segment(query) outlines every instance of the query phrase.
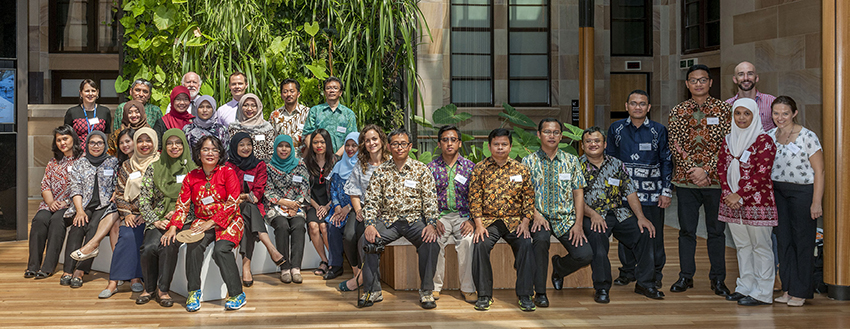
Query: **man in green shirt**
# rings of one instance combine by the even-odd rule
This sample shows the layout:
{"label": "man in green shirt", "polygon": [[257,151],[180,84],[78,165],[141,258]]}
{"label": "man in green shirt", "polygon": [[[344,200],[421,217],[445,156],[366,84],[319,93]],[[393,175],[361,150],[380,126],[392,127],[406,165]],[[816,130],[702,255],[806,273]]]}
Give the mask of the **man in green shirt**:
{"label": "man in green shirt", "polygon": [[[148,123],[151,127],[163,116],[161,109],[157,106],[149,103],[150,97],[151,97],[152,85],[150,81],[143,79],[136,79],[130,87],[130,95],[132,99],[140,101],[144,104],[146,117]],[[121,122],[123,118],[123,109],[126,102],[119,104],[116,110],[113,121],[113,131],[118,131],[121,127]]]}
{"label": "man in green shirt", "polygon": [[342,92],[343,85],[340,79],[334,77],[330,77],[325,80],[323,85],[326,102],[311,108],[306,119],[302,134],[305,138],[304,144],[309,146],[310,142],[309,135],[318,129],[324,129],[330,134],[332,141],[332,150],[340,157],[344,151],[344,140],[348,133],[358,131],[356,118],[352,110],[339,102]]}

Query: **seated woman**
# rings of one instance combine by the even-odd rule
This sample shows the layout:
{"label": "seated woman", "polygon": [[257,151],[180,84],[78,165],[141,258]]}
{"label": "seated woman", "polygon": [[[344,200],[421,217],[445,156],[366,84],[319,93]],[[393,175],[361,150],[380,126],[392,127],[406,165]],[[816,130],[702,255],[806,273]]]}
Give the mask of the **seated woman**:
{"label": "seated woman", "polygon": [[236,117],[236,121],[232,123],[228,129],[230,136],[234,136],[237,132],[244,132],[250,135],[254,141],[254,152],[259,159],[265,161],[269,161],[273,152],[272,142],[276,135],[273,126],[263,118],[263,105],[258,96],[248,92],[239,99]]}
{"label": "seated woman", "polygon": [[207,95],[197,96],[194,102],[198,106],[191,108],[195,117],[192,122],[183,127],[183,130],[190,146],[185,152],[191,153],[190,149],[201,137],[210,135],[219,138],[227,149],[230,142],[230,136],[226,127],[219,123],[214,117],[216,109],[216,103],[213,97]]}
{"label": "seated woman", "polygon": [[183,86],[174,87],[170,95],[170,105],[172,110],[167,113],[154,124],[153,128],[158,135],[160,140],[165,131],[169,129],[182,129],[187,125],[191,123],[194,117],[190,112],[191,102],[189,90]]}
{"label": "seated woman", "polygon": [[[68,234],[65,250],[76,250],[82,245],[84,237],[87,242],[92,239],[102,218],[116,211],[111,199],[114,192],[114,176],[118,160],[106,153],[106,135],[102,132],[94,130],[88,135],[86,143],[86,156],[75,162],[70,173],[71,192],[73,207],[69,208],[65,214],[66,222],[72,218],[73,224]],[[93,262],[92,258],[97,256],[97,249],[85,259],[78,262],[74,257],[74,251],[65,255],[64,272],[60,280],[60,285],[69,285],[73,288],[81,287],[83,283],[82,277],[90,271]]]}
{"label": "seated woman", "polygon": [[[151,165],[152,170],[148,170],[142,181],[142,190],[139,200],[139,205],[145,224],[134,226],[140,228],[144,231],[143,240],[140,244],[141,250],[141,262],[145,285],[144,291],[136,300],[136,304],[145,304],[150,301],[154,293],[160,305],[164,307],[171,307],[174,303],[169,294],[171,281],[177,265],[177,257],[179,243],[172,243],[161,239],[174,212],[176,203],[184,180],[187,174],[197,166],[191,159],[190,147],[182,131],[178,129],[169,129],[163,135],[164,140],[163,147],[164,153],[159,160]],[[115,261],[113,257],[113,266]]]}
{"label": "seated woman", "polygon": [[52,275],[58,262],[58,260],[65,237],[64,215],[70,203],[70,186],[68,176],[72,166],[82,154],[79,138],[70,126],[64,125],[56,128],[53,132],[54,137],[52,145],[53,158],[48,162],[41,184],[43,201],[39,205],[38,210],[33,218],[29,238],[29,255],[27,267],[24,274],[24,278],[44,279]]}
{"label": "seated woman", "polygon": [[304,213],[301,208],[308,195],[308,173],[306,167],[295,154],[292,137],[285,135],[279,135],[274,139],[275,152],[270,163],[265,194],[266,221],[275,229],[276,247],[285,260],[281,266],[280,279],[283,283],[302,283],[303,279],[300,270],[305,245],[304,240],[306,230]]}
{"label": "seated woman", "polygon": [[272,243],[266,229],[264,219],[266,212],[263,202],[267,179],[267,171],[265,162],[255,157],[253,148],[254,142],[250,135],[244,132],[239,132],[234,135],[230,146],[228,159],[226,166],[234,170],[240,182],[241,192],[238,201],[245,228],[240,245],[240,254],[242,254],[242,282],[245,287],[249,287],[254,283],[251,271],[251,263],[256,239],[261,241],[267,249],[272,260],[274,260],[276,265],[280,266],[285,260]]}
{"label": "seated woman", "polygon": [[347,135],[344,141],[344,151],[342,159],[335,164],[330,175],[330,184],[331,206],[333,209],[333,214],[328,221],[330,225],[328,231],[328,242],[332,257],[330,264],[331,268],[324,277],[325,280],[333,279],[339,276],[343,273],[343,261],[342,254],[344,249],[343,240],[343,231],[352,208],[350,198],[344,191],[344,186],[357,162],[357,141],[359,137],[359,132],[352,132]]}
{"label": "seated woman", "polygon": [[306,213],[309,235],[314,247],[321,258],[320,266],[314,271],[314,275],[325,276],[329,270],[329,259],[341,269],[342,262],[341,258],[333,258],[337,254],[342,255],[342,250],[336,251],[328,250],[330,257],[326,255],[325,250],[328,246],[328,226],[326,220],[331,216],[329,184],[330,175],[336,159],[333,153],[328,151],[331,141],[330,136],[326,130],[318,129],[310,135],[310,144],[306,149],[304,156],[304,161],[309,173],[310,193],[308,200],[310,205]]}
{"label": "seated woman", "polygon": [[172,243],[176,240],[177,229],[182,229],[188,215],[194,210],[195,219],[189,229],[195,234],[205,234],[199,241],[187,244],[186,253],[186,272],[189,294],[186,304],[187,311],[192,312],[199,310],[202,293],[200,276],[205,251],[208,245],[215,241],[212,257],[219,268],[221,276],[227,287],[229,296],[225,303],[226,310],[236,310],[246,305],[246,298],[239,281],[239,275],[237,265],[233,257],[232,250],[241,240],[244,226],[237,202],[242,187],[234,170],[224,165],[226,158],[223,145],[215,136],[203,136],[193,148],[192,157],[194,161],[200,168],[190,171],[184,180],[177,202],[175,212],[167,226],[167,231],[162,238],[163,244]]}
{"label": "seated woman", "polygon": [[129,128],[135,130],[145,127],[150,127],[147,121],[144,106],[141,101],[130,100],[125,105],[125,109],[121,123],[120,129],[116,130],[109,136],[108,143],[108,154],[116,157],[119,151],[118,143],[119,135],[125,130]]}

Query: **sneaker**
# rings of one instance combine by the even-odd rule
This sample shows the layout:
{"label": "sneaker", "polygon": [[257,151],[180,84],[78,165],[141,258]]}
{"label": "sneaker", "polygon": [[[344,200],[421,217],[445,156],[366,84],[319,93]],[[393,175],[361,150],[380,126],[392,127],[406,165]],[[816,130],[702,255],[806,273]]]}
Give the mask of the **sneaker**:
{"label": "sneaker", "polygon": [[439,300],[440,298],[440,291],[432,291],[432,293],[434,300]]}
{"label": "sneaker", "polygon": [[376,292],[368,292],[363,294],[358,300],[357,307],[361,308],[364,307],[369,307],[375,304],[373,303],[381,302],[383,299],[381,290]]}
{"label": "sneaker", "polygon": [[420,296],[420,306],[424,309],[431,309],[436,308],[435,298],[434,297],[432,292],[430,291],[424,291],[420,290],[419,292]]}
{"label": "sneaker", "polygon": [[201,300],[202,294],[201,290],[195,290],[190,292],[186,302],[186,311],[193,312],[198,311],[201,307]]}
{"label": "sneaker", "polygon": [[475,310],[484,311],[489,310],[493,302],[492,298],[488,296],[480,296],[475,304],[474,308]]}
{"label": "sneaker", "polygon": [[246,303],[246,296],[244,292],[242,292],[242,293],[234,297],[232,296],[227,298],[226,302],[225,303],[225,309],[228,310],[237,310],[243,307]]}
{"label": "sneaker", "polygon": [[465,301],[469,303],[475,303],[477,300],[477,294],[474,292],[465,292],[461,291],[461,294],[464,300]]}
{"label": "sneaker", "polygon": [[518,302],[519,306],[522,311],[528,311],[526,312],[535,311],[536,307],[530,296],[520,296]]}

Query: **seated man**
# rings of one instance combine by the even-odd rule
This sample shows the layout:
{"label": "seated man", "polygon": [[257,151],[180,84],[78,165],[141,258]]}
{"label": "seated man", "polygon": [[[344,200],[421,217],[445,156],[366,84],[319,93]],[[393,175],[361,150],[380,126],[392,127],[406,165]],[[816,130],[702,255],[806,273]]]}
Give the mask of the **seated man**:
{"label": "seated man", "polygon": [[[590,127],[582,133],[582,146],[585,153],[579,159],[587,185],[584,190],[585,209],[584,228],[587,240],[593,249],[593,259],[591,263],[593,285],[596,291],[594,299],[597,303],[606,303],[610,301],[608,292],[612,284],[611,264],[608,257],[609,245],[609,238],[612,234],[623,245],[633,251],[636,259],[636,277],[637,281],[634,292],[653,299],[663,299],[664,294],[656,289],[654,283],[654,247],[650,240],[655,237],[655,229],[649,220],[643,215],[641,205],[636,193],[637,187],[631,179],[622,161],[618,159],[604,154],[606,143],[605,137],[599,127]],[[623,204],[626,199],[629,206]]]}
{"label": "seated man", "polygon": [[534,311],[536,307],[531,298],[533,293],[532,282],[535,271],[535,262],[532,250],[532,243],[529,227],[534,211],[534,192],[529,170],[523,165],[509,156],[512,143],[511,132],[501,127],[492,131],[488,137],[489,149],[492,155],[474,166],[469,191],[470,213],[475,223],[472,273],[475,287],[478,293],[478,300],[475,304],[475,310],[487,311],[492,303],[493,277],[490,253],[499,239],[503,238],[510,245],[515,257],[514,263],[517,277],[515,287],[519,300],[520,309],[524,311]]}
{"label": "seated man", "polygon": [[389,133],[392,161],[388,161],[380,165],[373,174],[365,195],[364,221],[366,226],[363,237],[360,242],[361,257],[364,261],[363,272],[363,283],[365,294],[358,299],[358,307],[367,307],[383,300],[378,275],[379,269],[380,253],[366,253],[363,247],[367,244],[387,245],[401,237],[405,238],[416,247],[419,256],[420,294],[420,305],[426,309],[436,308],[436,303],[433,295],[435,268],[440,249],[437,240],[436,222],[439,216],[435,191],[435,182],[431,172],[423,163],[408,157],[411,146],[408,133],[403,128]]}

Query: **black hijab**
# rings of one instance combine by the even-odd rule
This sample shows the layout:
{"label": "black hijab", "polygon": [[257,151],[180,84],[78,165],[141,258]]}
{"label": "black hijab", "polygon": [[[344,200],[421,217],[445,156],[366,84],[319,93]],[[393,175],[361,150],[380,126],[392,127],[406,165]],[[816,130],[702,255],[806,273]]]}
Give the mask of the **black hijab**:
{"label": "black hijab", "polygon": [[93,130],[92,132],[88,134],[86,141],[86,145],[88,145],[92,137],[96,135],[101,137],[102,141],[103,141],[104,145],[103,151],[100,156],[93,156],[90,152],[91,147],[86,147],[86,152],[85,156],[92,165],[98,168],[109,156],[106,151],[107,147],[106,146],[107,136],[102,132],[97,130]]}
{"label": "black hijab", "polygon": [[244,171],[250,170],[256,167],[262,160],[255,157],[255,153],[252,151],[248,157],[242,157],[238,155],[238,145],[241,140],[246,138],[250,140],[253,147],[254,141],[250,135],[244,132],[238,132],[231,138],[229,151],[228,161],[240,169]]}

